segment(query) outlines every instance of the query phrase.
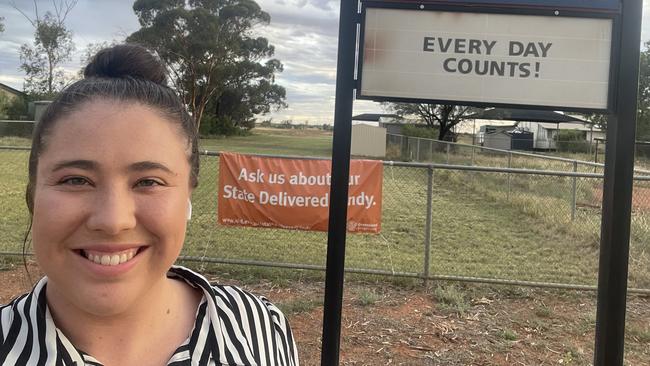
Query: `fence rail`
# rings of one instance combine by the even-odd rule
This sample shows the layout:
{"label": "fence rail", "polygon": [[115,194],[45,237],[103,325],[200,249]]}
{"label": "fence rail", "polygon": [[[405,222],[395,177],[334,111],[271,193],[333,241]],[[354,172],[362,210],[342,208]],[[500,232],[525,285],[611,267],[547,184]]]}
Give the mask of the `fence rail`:
{"label": "fence rail", "polygon": [[[582,290],[596,290],[602,190],[602,174],[578,170],[573,162],[571,171],[418,162],[384,161],[382,220],[382,234],[349,234],[347,249],[347,272],[417,278],[427,281],[438,280],[463,281],[508,285],[546,287]],[[220,226],[216,222],[217,202],[218,152],[202,151],[200,184],[193,194],[194,215],[189,223],[185,246],[179,260],[201,264],[231,264],[322,271],[325,265],[326,233],[276,229]],[[1,210],[0,228],[5,235],[0,240],[0,256],[19,256],[28,216],[23,203],[28,148],[0,147],[0,164],[5,174],[0,178]],[[635,176],[630,265],[630,292],[650,295],[650,176]]]}
{"label": "fence rail", "polygon": [[[531,167],[542,169],[553,166],[569,170],[573,168],[577,171],[581,167],[589,167],[596,171],[604,169],[604,164],[585,160],[574,159],[537,153],[531,153],[520,151],[500,149],[478,145],[467,144],[394,134],[387,134],[387,150],[390,158],[401,160],[424,162],[443,162],[448,165],[453,162],[471,165],[479,165],[491,159],[491,163],[498,163],[512,168],[513,158],[523,158],[519,163]],[[650,174],[650,170],[638,168],[634,172],[644,174]],[[491,154],[487,160],[482,154]],[[582,154],[586,157],[592,154]],[[503,159],[495,158],[500,155]],[[557,162],[561,164],[552,165]]]}

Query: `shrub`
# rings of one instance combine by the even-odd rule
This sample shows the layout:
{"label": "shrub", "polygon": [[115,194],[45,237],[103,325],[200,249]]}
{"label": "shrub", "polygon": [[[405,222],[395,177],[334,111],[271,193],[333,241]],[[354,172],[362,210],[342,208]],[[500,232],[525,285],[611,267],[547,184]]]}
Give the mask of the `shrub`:
{"label": "shrub", "polygon": [[34,123],[30,121],[20,122],[12,122],[0,121],[0,136],[10,136],[30,138],[34,127]]}
{"label": "shrub", "polygon": [[572,131],[561,131],[555,136],[556,146],[559,151],[564,151],[578,153],[588,153],[590,149],[590,143],[585,139],[586,133],[583,131]]}
{"label": "shrub", "polygon": [[250,134],[248,126],[247,124],[245,129],[236,124],[231,117],[227,116],[218,117],[209,114],[205,114],[202,119],[199,131],[201,137],[216,136],[244,136]]}
{"label": "shrub", "polygon": [[434,291],[434,297],[438,302],[438,306],[441,311],[454,312],[462,315],[470,308],[470,304],[463,291],[463,290],[453,285],[443,287],[441,286],[436,287]]}
{"label": "shrub", "polygon": [[421,138],[434,139],[438,139],[439,132],[437,128],[428,127],[421,125],[416,125],[408,124],[402,126],[402,134],[406,136],[417,137]]}
{"label": "shrub", "polygon": [[19,97],[13,98],[9,98],[0,93],[0,119],[19,120],[24,120],[28,119],[28,114],[27,101],[23,98]]}

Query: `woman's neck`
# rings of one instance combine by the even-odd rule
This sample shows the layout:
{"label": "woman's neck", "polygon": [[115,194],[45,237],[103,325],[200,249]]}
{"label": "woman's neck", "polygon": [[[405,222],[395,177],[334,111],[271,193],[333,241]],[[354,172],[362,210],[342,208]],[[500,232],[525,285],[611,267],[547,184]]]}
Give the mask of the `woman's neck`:
{"label": "woman's neck", "polygon": [[101,316],[87,312],[60,298],[54,288],[48,284],[46,295],[55,324],[77,348],[91,355],[106,366],[115,365],[165,365],[178,346],[186,340],[194,325],[196,310],[202,295],[198,290],[192,288],[184,282],[171,279],[165,277],[155,284],[123,313]]}

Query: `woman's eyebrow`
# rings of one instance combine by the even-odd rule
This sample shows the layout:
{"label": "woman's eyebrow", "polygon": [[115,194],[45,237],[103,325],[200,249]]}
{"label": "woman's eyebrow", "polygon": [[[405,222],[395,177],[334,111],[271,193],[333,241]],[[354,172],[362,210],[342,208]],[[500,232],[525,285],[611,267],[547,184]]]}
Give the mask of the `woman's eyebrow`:
{"label": "woman's eyebrow", "polygon": [[173,171],[163,164],[161,163],[150,161],[142,161],[130,165],[128,169],[129,171],[133,171],[138,172],[152,170],[162,170],[170,174],[176,175]]}
{"label": "woman's eyebrow", "polygon": [[57,163],[53,168],[52,173],[65,168],[76,168],[84,170],[95,170],[98,168],[98,164],[96,162],[89,160],[83,160],[68,160]]}

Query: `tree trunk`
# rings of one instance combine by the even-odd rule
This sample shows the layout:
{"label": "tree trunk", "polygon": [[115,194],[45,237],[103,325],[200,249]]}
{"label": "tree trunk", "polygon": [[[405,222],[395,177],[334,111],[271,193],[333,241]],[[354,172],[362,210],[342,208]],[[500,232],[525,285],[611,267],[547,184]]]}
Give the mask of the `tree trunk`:
{"label": "tree trunk", "polygon": [[53,81],[53,67],[51,59],[51,57],[48,53],[48,66],[49,64],[48,73],[48,77],[47,81],[48,85],[47,84],[48,90],[48,97],[52,97],[53,93],[53,85],[52,87]]}
{"label": "tree trunk", "polygon": [[207,102],[201,102],[197,108],[194,113],[195,125],[196,132],[198,133],[200,127],[202,115],[206,106]]}

